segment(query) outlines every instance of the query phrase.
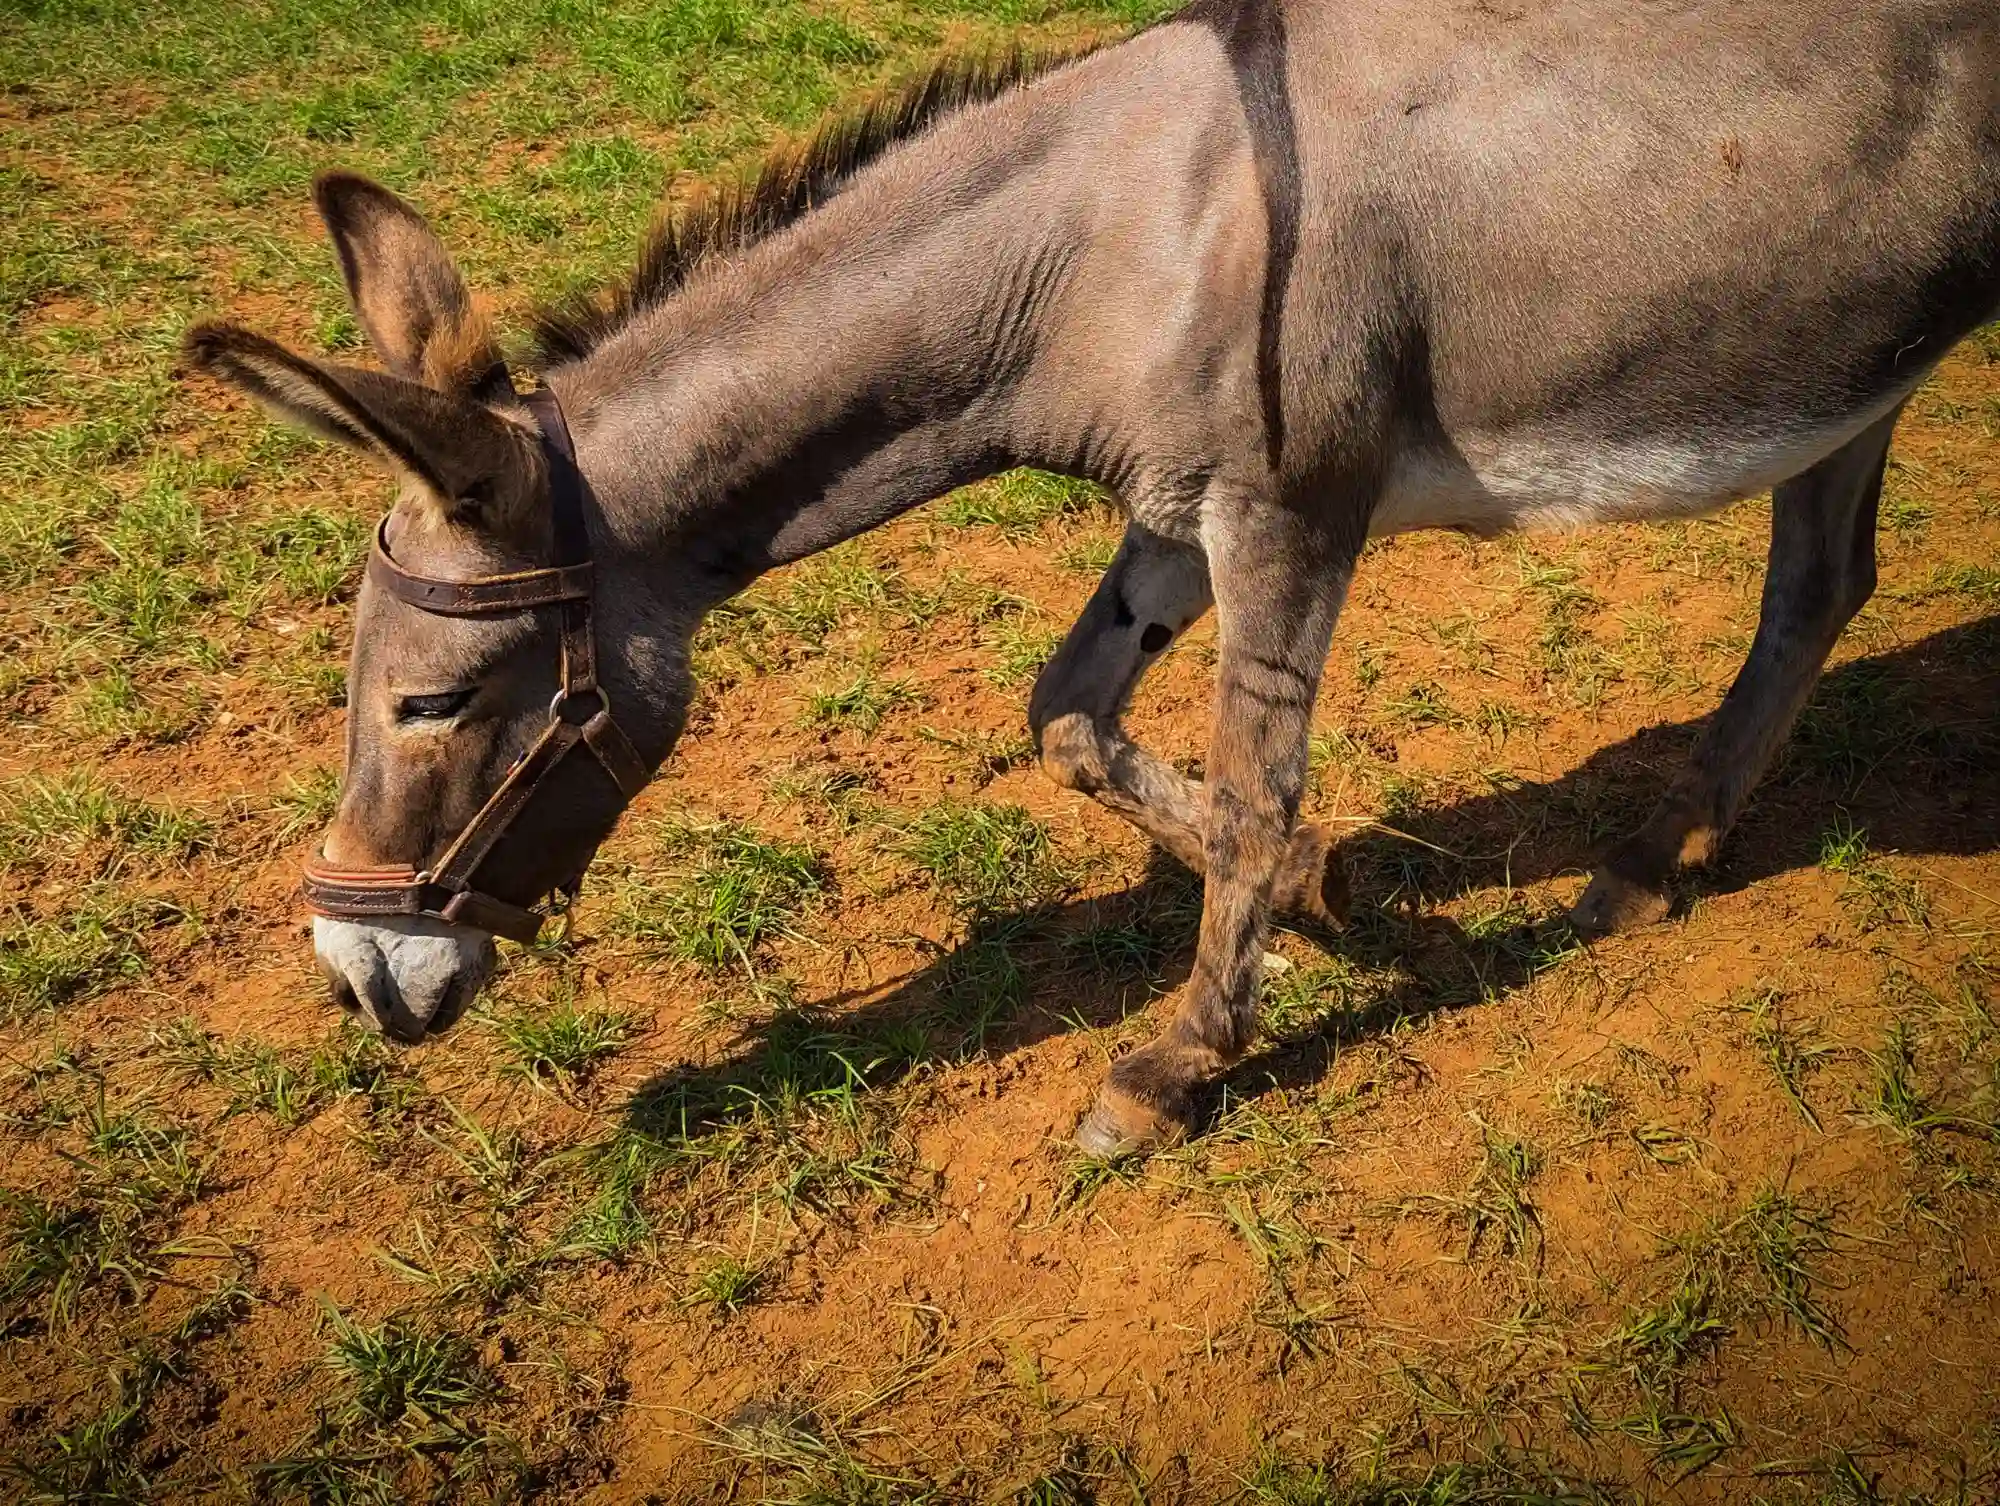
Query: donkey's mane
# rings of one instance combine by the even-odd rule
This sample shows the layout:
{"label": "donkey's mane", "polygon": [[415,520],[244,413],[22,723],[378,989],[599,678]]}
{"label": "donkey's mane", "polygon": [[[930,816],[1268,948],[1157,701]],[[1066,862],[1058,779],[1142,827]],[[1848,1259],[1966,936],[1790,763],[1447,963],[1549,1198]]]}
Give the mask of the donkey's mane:
{"label": "donkey's mane", "polygon": [[750,174],[699,185],[680,202],[664,204],[643,246],[638,267],[629,279],[595,295],[575,295],[531,315],[535,365],[543,369],[585,356],[638,315],[669,300],[705,262],[746,249],[791,224],[840,191],[853,176],[897,144],[923,133],[940,119],[967,106],[989,101],[1092,49],[1036,50],[1017,44],[998,49],[944,54],[919,75],[875,90],[804,135],[780,142]]}

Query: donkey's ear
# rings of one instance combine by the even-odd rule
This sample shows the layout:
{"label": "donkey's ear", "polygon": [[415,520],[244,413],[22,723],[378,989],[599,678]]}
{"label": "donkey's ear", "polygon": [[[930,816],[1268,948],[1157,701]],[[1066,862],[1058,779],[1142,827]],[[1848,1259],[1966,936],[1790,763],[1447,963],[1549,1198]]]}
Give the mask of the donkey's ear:
{"label": "donkey's ear", "polygon": [[394,193],[361,176],[339,172],[321,174],[314,182],[314,200],[338,253],[352,307],[381,358],[397,375],[445,391],[464,392],[490,401],[513,396],[513,390],[487,320],[476,310],[453,259],[421,216]]}
{"label": "donkey's ear", "polygon": [[540,478],[528,436],[471,396],[440,390],[390,374],[312,361],[252,332],[226,324],[198,324],[187,332],[182,349],[193,366],[245,390],[276,415],[370,455],[383,465],[417,482],[446,514],[461,522],[504,528],[513,507],[532,497]]}

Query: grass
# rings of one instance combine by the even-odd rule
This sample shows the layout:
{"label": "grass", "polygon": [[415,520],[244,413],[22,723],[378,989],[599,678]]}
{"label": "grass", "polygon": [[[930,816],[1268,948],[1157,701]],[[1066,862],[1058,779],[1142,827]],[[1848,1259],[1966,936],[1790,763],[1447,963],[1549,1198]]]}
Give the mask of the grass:
{"label": "grass", "polygon": [[925,705],[925,697],[906,679],[881,679],[865,668],[844,684],[834,688],[812,692],[808,700],[807,720],[872,736],[893,711],[903,708],[916,708]]}
{"label": "grass", "polygon": [[1681,1281],[1703,1283],[1714,1293],[1713,1313],[1724,1322],[1774,1318],[1787,1324],[1829,1351],[1844,1343],[1839,1323],[1823,1299],[1824,1280],[1818,1267],[1836,1253],[1838,1236],[1830,1211],[1778,1188],[1761,1188],[1734,1217],[1717,1217],[1673,1244],[1681,1263]]}
{"label": "grass", "polygon": [[733,1313],[755,1300],[765,1281],[766,1272],[733,1256],[724,1256],[706,1265],[689,1283],[680,1300],[683,1306],[708,1308],[718,1313]]}
{"label": "grass", "polygon": [[904,857],[927,879],[936,894],[962,915],[977,916],[1044,905],[1069,892],[1081,877],[1084,865],[1060,852],[1044,826],[1019,805],[946,800],[920,811],[899,834],[898,847]]}
{"label": "grass", "polygon": [[135,1299],[161,1275],[166,1229],[173,1216],[200,1197],[209,1172],[186,1126],[161,1122],[137,1110],[110,1110],[101,1097],[78,1125],[84,1132],[79,1150],[64,1153],[77,1175],[67,1195],[57,1198],[9,1189],[0,1195],[8,1219],[0,1241],[0,1312],[19,1324],[32,1313],[44,1327],[57,1330],[73,1327],[94,1295]]}
{"label": "grass", "polygon": [[148,1053],[154,1060],[194,1080],[216,1086],[226,1095],[227,1113],[262,1112],[287,1130],[303,1124],[335,1099],[360,1095],[379,1113],[398,1118],[421,1090],[396,1068],[380,1038],[356,1026],[343,1025],[330,1040],[311,1050],[284,1050],[252,1037],[226,1039],[204,1028],[192,1017],[184,1016],[148,1030]]}
{"label": "grass", "polygon": [[1864,929],[1871,930],[1893,923],[1922,928],[1930,924],[1930,901],[1921,884],[1900,875],[1868,848],[1866,831],[1838,820],[1821,836],[1820,867],[1847,880],[1840,899],[1859,914]]}
{"label": "grass", "polygon": [[1749,1038],[1788,1101],[1803,1120],[1817,1132],[1824,1128],[1806,1096],[1806,1078],[1820,1069],[1827,1060],[1839,1054],[1838,1049],[1811,1034],[1796,1030],[1783,1019],[1784,996],[1776,989],[1765,989],[1753,991],[1734,1005],[1746,1015]]}
{"label": "grass", "polygon": [[127,851],[150,859],[183,862],[214,845],[214,822],[195,812],[133,798],[112,787],[85,769],[54,777],[32,776],[0,787],[0,864],[41,868],[57,862],[76,864],[86,848],[105,847],[118,857]]}
{"label": "grass", "polygon": [[425,1331],[393,1318],[374,1326],[353,1321],[328,1302],[322,1305],[330,1339],[323,1363],[345,1385],[349,1418],[381,1429],[418,1422],[433,1430],[458,1431],[468,1410],[490,1395],[493,1387],[462,1337]]}
{"label": "grass", "polygon": [[1464,1228],[1466,1238],[1462,1258],[1472,1260],[1488,1245],[1502,1256],[1524,1258],[1539,1266],[1544,1250],[1540,1215],[1528,1194],[1528,1186],[1544,1167],[1543,1154],[1522,1137],[1499,1134],[1481,1123],[1481,1159],[1464,1191],[1456,1193],[1423,1193],[1404,1199],[1401,1211],[1428,1213]]}
{"label": "grass", "polygon": [[530,1079],[575,1083],[589,1078],[601,1064],[619,1054],[634,1032],[632,1016],[618,1010],[581,1010],[565,999],[545,1009],[525,1011],[495,1019],[493,1027],[507,1052],[507,1070]]}
{"label": "grass", "polygon": [[951,494],[937,504],[938,520],[954,528],[989,527],[1008,539],[1023,539],[1040,531],[1053,522],[1082,516],[1109,503],[1103,492],[1087,482],[1023,468]]}
{"label": "grass", "polygon": [[712,971],[738,968],[754,972],[760,953],[781,938],[799,938],[793,922],[828,889],[830,880],[821,856],[808,844],[766,839],[745,825],[724,822],[712,824],[668,823],[654,829],[655,845],[664,866],[635,873],[619,885],[607,928],[614,935]]}
{"label": "grass", "polygon": [[1002,619],[986,629],[985,643],[993,660],[983,673],[989,682],[1002,689],[1010,689],[1031,683],[1061,642],[1061,634],[1017,613]]}
{"label": "grass", "polygon": [[22,1016],[85,1000],[113,986],[136,978],[146,970],[147,952],[143,939],[160,921],[178,913],[159,905],[123,899],[110,891],[87,892],[67,913],[55,917],[22,919],[0,934],[0,1016]]}

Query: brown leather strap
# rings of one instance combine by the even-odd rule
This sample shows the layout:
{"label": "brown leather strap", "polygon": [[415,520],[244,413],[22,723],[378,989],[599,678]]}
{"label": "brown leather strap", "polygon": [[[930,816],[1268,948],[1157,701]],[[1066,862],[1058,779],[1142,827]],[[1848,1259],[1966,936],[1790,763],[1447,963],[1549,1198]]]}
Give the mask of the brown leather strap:
{"label": "brown leather strap", "polygon": [[405,867],[355,871],[332,870],[315,861],[306,863],[301,887],[309,907],[317,913],[343,919],[373,919],[423,915],[478,927],[527,945],[537,940],[546,917],[534,911],[475,891],[453,891]]}
{"label": "brown leather strap", "polygon": [[643,760],[613,719],[607,703],[605,707],[580,726],[581,736],[628,800],[636,798],[650,780],[650,774]]}
{"label": "brown leather strap", "polygon": [[416,575],[403,569],[391,558],[387,541],[387,521],[380,524],[367,567],[369,580],[401,601],[435,615],[467,617],[497,615],[568,603],[586,604],[592,594],[594,567],[589,561],[536,570],[457,581]]}

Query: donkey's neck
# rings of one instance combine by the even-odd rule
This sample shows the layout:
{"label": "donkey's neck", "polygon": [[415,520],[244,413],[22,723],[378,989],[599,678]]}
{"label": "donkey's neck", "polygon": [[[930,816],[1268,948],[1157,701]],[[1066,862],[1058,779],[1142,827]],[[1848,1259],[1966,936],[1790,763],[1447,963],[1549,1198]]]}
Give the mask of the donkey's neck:
{"label": "donkey's neck", "polygon": [[582,360],[551,373],[612,530],[624,544],[690,567],[705,580],[691,588],[717,601],[767,569],[832,546],[953,488],[1014,465],[1034,464],[1117,485],[1126,447],[1102,394],[1117,387],[1098,354],[1062,337],[1110,175],[1050,168],[1052,152],[1074,152],[1073,87],[1052,99],[1011,96],[895,151],[790,229],[703,273],[670,301],[641,313]]}

